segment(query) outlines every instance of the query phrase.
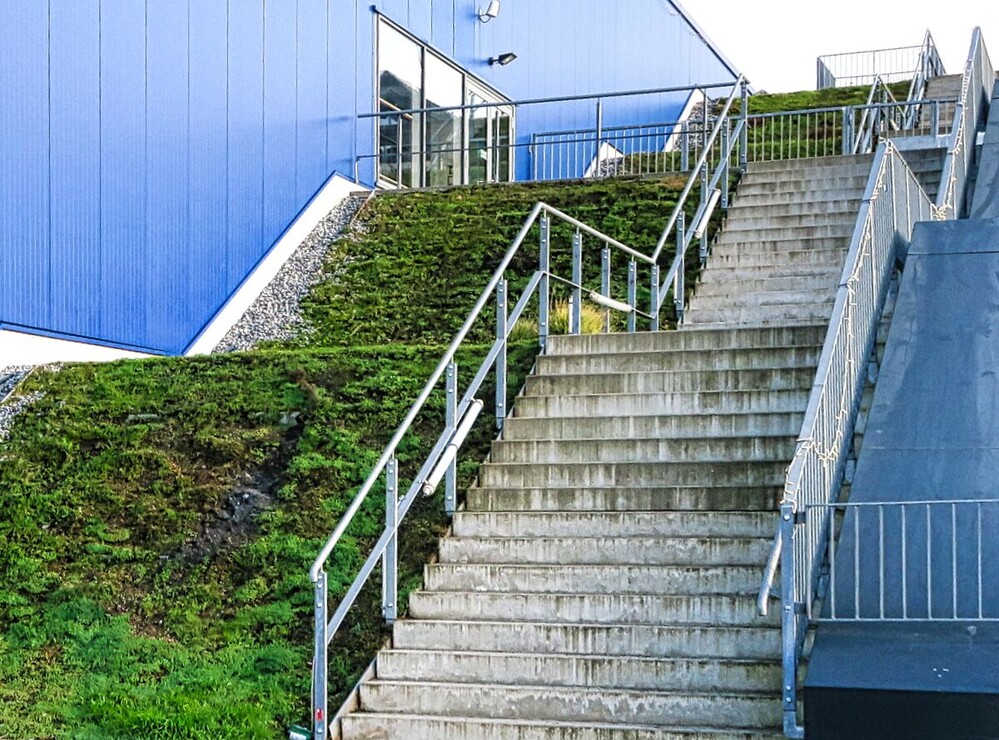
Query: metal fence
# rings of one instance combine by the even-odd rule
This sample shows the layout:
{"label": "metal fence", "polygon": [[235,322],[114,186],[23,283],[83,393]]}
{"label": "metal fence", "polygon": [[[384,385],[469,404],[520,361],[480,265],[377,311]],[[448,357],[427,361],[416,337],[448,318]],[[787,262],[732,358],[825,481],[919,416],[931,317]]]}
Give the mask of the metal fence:
{"label": "metal fence", "polygon": [[961,96],[958,102],[955,123],[944,164],[943,175],[937,201],[935,218],[942,220],[959,217],[965,210],[965,192],[969,174],[974,160],[977,131],[983,125],[996,78],[994,69],[979,27],[974,30],[971,51],[965,67]]}
{"label": "metal fence", "polygon": [[786,476],[779,527],[759,596],[760,613],[768,613],[771,590],[780,565],[784,679],[783,684],[784,730],[789,737],[803,737],[797,721],[797,671],[809,624],[810,609],[804,602],[815,592],[831,525],[821,516],[801,517],[806,509],[832,504],[838,497],[882,310],[898,246],[910,239],[914,223],[930,219],[933,205],[893,143],[887,140],[879,146],[846,262],[812,392],[794,456]]}
{"label": "metal fence", "polygon": [[817,58],[817,89],[848,86],[869,85],[879,76],[888,83],[910,80],[920,77],[924,82],[931,77],[946,73],[931,33],[927,30],[922,45],[824,55]]}
{"label": "metal fence", "polygon": [[827,568],[825,589],[805,591],[804,606],[811,621],[850,622],[908,622],[999,621],[999,563],[992,557],[995,542],[999,541],[999,500],[945,500],[815,504],[806,506],[800,516],[826,523],[826,548],[822,558]]}

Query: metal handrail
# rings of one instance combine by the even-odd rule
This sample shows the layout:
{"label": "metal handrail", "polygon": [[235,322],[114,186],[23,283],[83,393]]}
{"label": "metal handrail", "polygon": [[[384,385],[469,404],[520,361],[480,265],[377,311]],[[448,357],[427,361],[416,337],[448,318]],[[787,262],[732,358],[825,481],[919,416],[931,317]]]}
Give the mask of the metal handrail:
{"label": "metal handrail", "polygon": [[[311,567],[309,574],[315,589],[315,630],[313,672],[313,720],[316,738],[327,738],[329,718],[327,688],[328,645],[377,565],[382,562],[383,592],[382,603],[383,615],[390,624],[398,615],[398,588],[396,567],[398,527],[419,493],[431,494],[444,479],[447,513],[454,513],[456,456],[484,404],[475,397],[492,370],[496,374],[496,423],[501,430],[506,413],[506,353],[511,331],[535,294],[539,295],[538,337],[543,351],[547,343],[551,280],[570,286],[570,333],[579,334],[583,294],[606,309],[628,312],[628,329],[635,331],[635,316],[648,317],[657,328],[658,307],[653,294],[650,312],[637,309],[637,263],[649,266],[655,286],[659,269],[651,257],[540,201],[535,205],[480,296],[425,385]],[[346,531],[382,475],[386,476],[386,524],[378,541],[333,614],[329,617],[327,573],[323,569]],[[447,380],[446,421],[442,432],[403,498],[399,499],[399,473],[396,458],[397,449],[444,376]],[[459,403],[455,356],[494,295],[497,309],[496,339]],[[506,272],[535,224],[540,225],[541,241],[538,265],[513,310],[508,309]],[[568,279],[552,274],[550,266],[551,227],[553,218],[576,229],[572,247],[572,278]],[[595,292],[582,285],[583,235],[595,238],[601,245],[601,289]],[[627,302],[611,297],[611,248],[625,254],[629,258]]]}
{"label": "metal handrail", "polygon": [[770,597],[778,566],[781,573],[781,609],[783,640],[783,702],[785,735],[801,738],[804,730],[797,724],[797,671],[808,625],[807,613],[802,604],[805,594],[813,592],[820,568],[825,522],[798,522],[797,514],[809,505],[835,501],[843,477],[862,394],[899,239],[908,241],[915,222],[929,219],[932,203],[894,144],[889,139],[878,145],[822,351],[816,378],[794,454],[786,476],[779,525],[759,592],[758,607],[762,616],[768,613]]}
{"label": "metal handrail", "polygon": [[[824,55],[817,57],[817,90],[849,84],[866,84],[878,75],[892,82],[923,77],[923,81],[932,76],[946,73],[931,33],[927,30],[921,45],[905,46]],[[913,100],[914,85],[910,89],[909,100]]]}
{"label": "metal handrail", "polygon": [[975,28],[971,47],[963,75],[961,97],[958,103],[953,128],[944,163],[942,183],[935,206],[934,220],[944,220],[959,217],[964,207],[966,184],[975,153],[975,138],[992,93],[995,82],[995,72],[981,33],[981,28]]}

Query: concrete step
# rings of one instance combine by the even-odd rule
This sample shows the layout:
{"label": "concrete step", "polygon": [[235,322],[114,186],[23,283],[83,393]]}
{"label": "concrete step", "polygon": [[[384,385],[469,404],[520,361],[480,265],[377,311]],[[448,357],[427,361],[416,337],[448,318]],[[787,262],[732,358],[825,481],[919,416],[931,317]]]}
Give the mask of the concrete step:
{"label": "concrete step", "polygon": [[611,533],[618,537],[700,536],[708,533],[719,536],[765,537],[774,535],[776,521],[771,512],[693,512],[687,511],[659,512],[479,512],[461,511],[455,514],[452,526],[453,537],[555,537],[569,533],[576,537],[596,537]]}
{"label": "concrete step", "polygon": [[565,396],[614,393],[656,393],[701,390],[718,390],[795,389],[810,386],[814,379],[814,372],[808,367],[766,368],[723,370],[695,370],[653,371],[640,373],[536,375],[528,377],[523,394],[530,396],[561,395]]}
{"label": "concrete step", "polygon": [[689,728],[666,729],[656,726],[643,726],[631,724],[569,723],[546,721],[509,720],[400,714],[356,713],[343,719],[343,740],[482,740],[783,740],[783,734],[744,728],[723,729]]}
{"label": "concrete step", "polygon": [[[708,412],[727,413],[750,413],[798,411],[806,408],[809,395],[808,390],[751,390],[747,391],[720,391],[597,395],[583,396],[527,396],[518,398],[514,410],[516,417],[614,416],[628,415],[699,414]],[[736,322],[741,319],[750,320],[749,312],[743,317],[738,308],[730,311],[720,310],[716,313],[711,310],[696,313],[688,312],[691,320]],[[824,315],[828,318],[832,309],[831,303]],[[758,318],[761,311],[754,311],[752,318]]]}
{"label": "concrete step", "polygon": [[[802,412],[782,412],[784,413],[673,415],[649,416],[585,417],[543,418],[511,417],[506,420],[502,438],[507,441],[531,440],[608,439],[695,437],[778,435],[797,436],[804,416]],[[815,376],[814,368],[805,368],[801,370]]]}
{"label": "concrete step", "polygon": [[[702,566],[590,565],[452,564],[436,563],[425,566],[424,583],[428,591],[503,591],[513,593],[576,593],[639,594],[643,593],[674,594],[697,592],[754,596],[760,584],[761,575],[758,566]],[[773,512],[757,512],[758,516],[765,517],[773,530],[777,515]],[[679,516],[689,516],[690,512],[675,512]],[[736,519],[743,513],[731,513]]]}
{"label": "concrete step", "polygon": [[710,306],[702,308],[696,303],[684,314],[684,321],[691,324],[711,325],[722,324],[728,325],[767,323],[783,324],[792,321],[802,321],[813,322],[820,319],[829,320],[835,303],[830,299],[823,303],[809,303],[757,306],[732,306],[714,307]]}
{"label": "concrete step", "polygon": [[780,203],[758,203],[746,202],[741,198],[736,198],[727,211],[728,223],[745,218],[757,218],[769,215],[776,217],[789,218],[822,214],[838,214],[845,218],[856,217],[861,204],[861,197],[850,200],[838,200],[834,201],[820,200],[795,201]]}
{"label": "concrete step", "polygon": [[697,286],[713,283],[737,284],[741,282],[749,282],[765,279],[774,279],[779,280],[803,277],[821,277],[839,283],[847,252],[844,247],[842,261],[838,264],[814,265],[799,265],[788,263],[781,265],[743,266],[728,267],[710,261],[708,268],[701,273]]}
{"label": "concrete step", "polygon": [[745,436],[729,438],[700,437],[687,439],[563,440],[494,441],[490,458],[491,463],[532,464],[614,463],[623,462],[649,463],[658,462],[685,462],[727,460],[770,460],[793,457],[795,440],[790,436]]}
{"label": "concrete step", "polygon": [[696,292],[690,304],[700,309],[734,307],[752,307],[775,306],[810,303],[832,303],[835,299],[838,287],[834,284],[821,289],[817,289],[798,291],[792,290],[758,291],[738,290],[738,286],[731,286],[737,290],[729,294],[715,294]]}
{"label": "concrete step", "polygon": [[819,158],[813,158],[806,160],[774,160],[750,162],[743,181],[747,183],[774,182],[779,181],[810,182],[849,177],[864,177],[869,174],[873,162],[872,158],[860,163],[842,162],[839,157],[830,157],[823,164],[815,165]]}
{"label": "concrete step", "polygon": [[771,476],[771,480],[758,485],[748,485],[737,482],[718,485],[695,484],[681,485],[633,485],[589,486],[581,487],[546,485],[506,487],[496,485],[469,488],[464,505],[470,511],[693,511],[775,511],[785,479],[783,473]]}
{"label": "concrete step", "polygon": [[751,348],[820,344],[825,340],[826,326],[817,325],[812,327],[747,327],[736,330],[713,330],[645,332],[578,335],[556,335],[549,338],[549,355],[590,354],[687,350]]}
{"label": "concrete step", "polygon": [[755,173],[770,172],[781,172],[790,170],[803,171],[824,171],[829,168],[835,168],[847,166],[870,169],[873,162],[873,154],[849,154],[810,158],[805,160],[776,160],[764,162],[752,162],[749,167],[750,171]]}
{"label": "concrete step", "polygon": [[801,199],[824,199],[830,202],[841,200],[853,200],[864,193],[870,173],[857,173],[817,178],[766,178],[752,179],[747,175],[736,189],[736,197],[764,194],[796,193]]}
{"label": "concrete step", "polygon": [[[755,600],[749,596],[717,595],[603,594],[574,593],[563,594],[416,591],[411,593],[409,599],[409,617],[416,619],[464,619],[497,621],[512,621],[633,624],[679,624],[748,625],[762,619],[757,616]],[[775,611],[767,619],[774,624],[778,623],[778,615]]]}
{"label": "concrete step", "polygon": [[777,661],[739,661],[645,658],[618,659],[604,656],[542,655],[519,653],[495,653],[385,650],[378,655],[377,673],[379,680],[398,681],[440,681],[445,678],[449,683],[497,683],[507,685],[533,685],[543,676],[546,685],[657,691],[664,689],[693,691],[780,692],[780,667]]}
{"label": "concrete step", "polygon": [[842,267],[848,252],[849,238],[843,237],[841,243],[843,247],[832,249],[811,249],[801,250],[791,249],[781,252],[743,252],[731,253],[721,250],[710,257],[704,279],[707,279],[707,273],[716,268],[745,268],[760,267],[769,268],[762,272],[775,272],[790,265],[797,269],[808,267]]}
{"label": "concrete step", "polygon": [[[537,376],[559,376],[579,374],[603,374],[670,371],[684,371],[693,372],[710,370],[771,368],[781,366],[789,368],[817,366],[821,348],[820,341],[811,344],[793,345],[782,347],[774,347],[678,351],[673,352],[665,351],[580,354],[552,354],[540,356],[537,361]],[[535,415],[528,414],[515,408],[516,416]]]}
{"label": "concrete step", "polygon": [[840,277],[833,269],[819,274],[787,277],[764,277],[738,281],[738,285],[733,285],[723,281],[702,281],[697,284],[694,295],[699,299],[710,296],[724,296],[735,295],[739,293],[756,294],[786,291],[807,292],[836,291]]}
{"label": "concrete step", "polygon": [[723,227],[725,231],[735,234],[746,232],[771,232],[777,229],[817,229],[821,227],[838,227],[840,231],[845,226],[853,226],[857,219],[857,212],[852,210],[823,211],[789,215],[766,214],[761,211],[755,214],[738,213],[728,218]]}
{"label": "concrete step", "polygon": [[790,238],[771,240],[743,239],[739,233],[728,233],[722,232],[711,246],[711,255],[717,257],[739,255],[770,255],[781,261],[774,264],[773,270],[790,268],[794,264],[788,261],[789,254],[803,251],[810,252],[832,250],[846,250],[849,245],[850,239],[843,237],[808,239],[796,239]]}
{"label": "concrete step", "polygon": [[624,537],[602,537],[460,538],[451,536],[440,542],[440,563],[535,564],[612,564],[655,565],[764,565],[772,544],[772,537],[746,538],[678,537]]}
{"label": "concrete step", "polygon": [[772,730],[780,721],[780,697],[746,692],[726,694],[714,691],[704,693],[571,688],[554,686],[530,686],[417,682],[400,682],[376,680],[361,685],[360,699],[362,710],[386,713],[400,712],[449,716],[589,722],[615,722],[624,711],[628,723],[649,724],[662,723],[709,727],[744,726]]}
{"label": "concrete step", "polygon": [[767,192],[760,187],[737,190],[731,200],[730,211],[737,208],[760,207],[799,207],[814,209],[827,205],[846,210],[846,204],[857,203],[859,207],[866,184],[854,187],[831,190],[809,190],[805,191],[789,189],[777,192]]}
{"label": "concrete step", "polygon": [[402,619],[393,624],[393,649],[437,650],[444,646],[456,651],[516,652],[527,653],[684,658],[723,658],[771,660],[780,653],[780,630],[775,626],[725,627],[675,625],[583,625],[564,623],[500,622]]}

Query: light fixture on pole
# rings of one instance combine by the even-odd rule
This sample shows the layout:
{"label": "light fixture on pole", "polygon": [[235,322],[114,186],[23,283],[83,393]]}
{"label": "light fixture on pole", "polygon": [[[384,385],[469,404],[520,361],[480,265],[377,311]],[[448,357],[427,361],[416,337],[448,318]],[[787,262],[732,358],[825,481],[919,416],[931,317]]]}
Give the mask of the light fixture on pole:
{"label": "light fixture on pole", "polygon": [[488,61],[491,66],[497,65],[504,66],[508,65],[518,58],[517,54],[510,52],[490,58]]}
{"label": "light fixture on pole", "polygon": [[500,8],[500,0],[491,0],[485,10],[479,10],[478,15],[480,22],[487,23],[499,16]]}

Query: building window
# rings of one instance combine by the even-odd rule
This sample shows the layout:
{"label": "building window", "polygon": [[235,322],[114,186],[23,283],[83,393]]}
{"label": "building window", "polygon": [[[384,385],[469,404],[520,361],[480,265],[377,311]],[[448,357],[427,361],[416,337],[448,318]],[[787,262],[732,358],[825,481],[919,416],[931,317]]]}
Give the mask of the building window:
{"label": "building window", "polygon": [[[507,99],[482,82],[383,18],[378,23],[377,63],[378,67],[378,128],[379,184],[384,187],[433,187],[457,184],[510,181],[513,176],[514,110]],[[497,104],[486,107],[462,110],[461,105]]]}

